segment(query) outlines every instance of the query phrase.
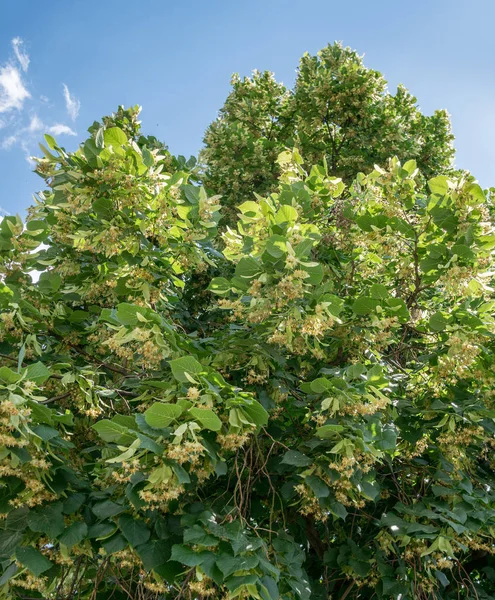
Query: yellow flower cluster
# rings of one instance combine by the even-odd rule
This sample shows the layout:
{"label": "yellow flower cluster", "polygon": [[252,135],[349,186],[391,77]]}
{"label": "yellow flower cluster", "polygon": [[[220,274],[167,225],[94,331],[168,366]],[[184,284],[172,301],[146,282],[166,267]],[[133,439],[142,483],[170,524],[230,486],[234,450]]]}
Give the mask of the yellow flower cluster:
{"label": "yellow flower cluster", "polygon": [[138,492],[139,496],[146,504],[149,509],[166,511],[168,507],[168,503],[179,498],[184,492],[184,487],[180,485],[172,485],[168,482],[160,485],[159,487],[152,490],[145,489]]}
{"label": "yellow flower cluster", "polygon": [[170,445],[167,451],[167,457],[174,460],[180,464],[189,463],[193,466],[198,465],[198,464],[205,453],[205,448],[200,442],[191,442],[187,441],[176,445]]}
{"label": "yellow flower cluster", "polygon": [[217,435],[217,441],[224,450],[229,451],[235,451],[242,447],[249,441],[251,436],[250,433],[245,432],[241,434],[232,433],[226,434],[221,434]]}
{"label": "yellow flower cluster", "polygon": [[188,586],[191,592],[196,595],[202,598],[206,598],[215,596],[218,594],[218,590],[215,588],[212,580],[206,577],[199,581],[193,581],[189,582]]}
{"label": "yellow flower cluster", "polygon": [[472,376],[472,369],[480,352],[480,347],[465,335],[460,332],[451,336],[447,343],[449,348],[447,353],[439,358],[437,372],[439,378],[454,383],[459,379],[461,379]]}

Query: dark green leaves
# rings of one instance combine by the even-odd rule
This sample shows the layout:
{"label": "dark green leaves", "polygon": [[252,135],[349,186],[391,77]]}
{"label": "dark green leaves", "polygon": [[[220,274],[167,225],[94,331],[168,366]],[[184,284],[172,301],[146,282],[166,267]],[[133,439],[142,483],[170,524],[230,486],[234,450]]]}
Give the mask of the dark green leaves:
{"label": "dark green leaves", "polygon": [[23,531],[21,531],[6,529],[8,530],[0,531],[0,557],[5,558],[10,558],[19,544],[23,538]]}
{"label": "dark green leaves", "polygon": [[79,543],[87,536],[88,530],[86,523],[82,522],[75,522],[70,525],[62,534],[58,539],[63,544],[70,548],[75,545]]}
{"label": "dark green leaves", "polygon": [[171,549],[168,541],[162,540],[152,540],[136,548],[137,553],[143,562],[144,568],[147,570],[155,569],[167,562],[171,555]]}
{"label": "dark green leaves", "polygon": [[171,559],[185,565],[189,567],[194,567],[200,565],[204,561],[206,557],[210,556],[210,552],[204,551],[196,552],[187,546],[183,545],[176,545],[172,546]]}
{"label": "dark green leaves", "polygon": [[297,451],[293,450],[288,450],[284,455],[282,462],[283,463],[290,465],[301,467],[309,466],[312,462],[312,460],[303,454]]}
{"label": "dark green leaves", "polygon": [[125,510],[125,507],[119,504],[117,504],[109,500],[104,500],[106,501],[96,503],[92,508],[92,512],[100,519],[102,520],[119,514]]}
{"label": "dark green leaves", "polygon": [[56,537],[62,533],[64,529],[64,518],[62,514],[62,503],[56,503],[58,504],[49,505],[45,507],[36,509],[35,511],[31,511],[28,518],[28,524],[30,529],[34,532],[38,532],[43,533],[53,538]]}
{"label": "dark green leaves", "polygon": [[256,556],[241,556],[235,557],[226,555],[222,555],[216,559],[216,564],[223,573],[224,577],[228,577],[233,574],[239,572],[252,570],[257,566],[259,561]]}
{"label": "dark green leaves", "polygon": [[38,550],[30,546],[26,547],[19,547],[16,551],[16,557],[19,562],[25,566],[37,577],[38,577],[44,572],[51,568],[53,563],[48,559]]}
{"label": "dark green leaves", "polygon": [[129,515],[122,515],[118,522],[120,530],[131,546],[136,547],[145,543],[150,539],[150,532],[145,523],[140,519],[136,519]]}

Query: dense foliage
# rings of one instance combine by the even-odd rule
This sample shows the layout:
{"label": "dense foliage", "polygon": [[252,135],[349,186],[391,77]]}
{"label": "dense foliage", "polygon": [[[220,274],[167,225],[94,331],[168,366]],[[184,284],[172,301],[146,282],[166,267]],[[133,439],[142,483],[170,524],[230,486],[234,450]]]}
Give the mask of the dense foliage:
{"label": "dense foliage", "polygon": [[255,598],[260,600],[492,598],[495,593],[495,483],[493,459],[495,416],[493,251],[495,247],[492,197],[468,175],[435,175],[419,171],[419,161],[393,159],[344,181],[334,176],[327,160],[308,169],[298,150],[284,150],[267,166],[280,176],[273,194],[248,194],[237,207],[236,225],[218,227],[223,209],[220,198],[201,187],[194,162],[172,157],[156,139],[140,135],[136,109],[122,110],[89,128],[90,136],[75,153],[68,153],[49,136],[36,170],[47,182],[24,226],[19,217],[5,217],[0,225],[1,282],[0,287],[0,597],[10,600],[42,598],[56,600]]}
{"label": "dense foliage", "polygon": [[387,83],[380,73],[365,67],[361,57],[354,51],[337,43],[322,49],[316,56],[304,55],[301,59],[294,88],[290,90],[275,80],[272,73],[254,71],[252,78],[233,76],[232,90],[220,112],[219,118],[211,124],[206,133],[202,158],[206,166],[205,181],[217,193],[222,194],[225,204],[236,206],[254,192],[262,194],[276,190],[280,173],[276,158],[287,147],[299,147],[307,171],[325,157],[330,174],[341,178],[349,184],[360,170],[367,173],[377,164],[383,164],[393,155],[403,161],[415,159],[421,174],[427,179],[449,171],[453,157],[452,136],[448,113],[439,109],[431,116],[424,116],[417,106],[416,99],[401,84],[393,96],[387,89]]}

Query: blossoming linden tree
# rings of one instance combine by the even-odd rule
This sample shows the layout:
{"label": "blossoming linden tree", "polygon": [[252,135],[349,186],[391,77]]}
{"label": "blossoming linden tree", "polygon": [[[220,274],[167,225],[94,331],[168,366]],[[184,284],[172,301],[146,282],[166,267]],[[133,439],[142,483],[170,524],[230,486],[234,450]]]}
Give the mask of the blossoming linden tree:
{"label": "blossoming linden tree", "polygon": [[[247,599],[268,600],[493,598],[495,591],[495,483],[493,459],[495,416],[493,251],[495,247],[492,198],[470,175],[449,170],[450,135],[446,126],[434,144],[416,108],[416,129],[399,132],[418,159],[384,158],[379,138],[373,147],[373,119],[392,115],[393,99],[379,86],[373,91],[372,116],[352,104],[354,76],[365,90],[379,79],[354,53],[337,45],[303,61],[299,77],[325,87],[330,107],[333,94],[340,93],[322,131],[304,103],[294,107],[293,138],[299,149],[281,147],[261,179],[239,158],[242,187],[213,190],[214,175],[224,188],[235,174],[235,153],[222,172],[207,135],[203,167],[173,156],[155,138],[141,136],[135,108],[123,109],[89,128],[89,137],[76,152],[68,153],[49,135],[36,170],[47,181],[24,225],[18,217],[6,216],[0,224],[1,285],[0,402],[0,599]],[[370,144],[360,150],[352,141],[352,106],[363,113]],[[244,133],[236,121],[211,126],[228,136]],[[339,135],[343,161],[327,159],[337,147],[324,136]],[[261,75],[244,83],[261,95],[268,79]],[[318,145],[304,153],[313,122]],[[285,115],[270,118],[274,131],[286,127]],[[261,133],[249,148],[267,148]],[[337,108],[345,113],[348,124],[338,122]],[[324,113],[324,92],[315,106]]]}

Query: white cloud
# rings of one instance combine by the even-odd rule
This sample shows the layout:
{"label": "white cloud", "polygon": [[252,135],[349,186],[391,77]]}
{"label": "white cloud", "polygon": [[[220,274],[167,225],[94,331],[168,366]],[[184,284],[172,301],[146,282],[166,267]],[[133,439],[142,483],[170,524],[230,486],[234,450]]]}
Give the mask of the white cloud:
{"label": "white cloud", "polygon": [[24,49],[24,43],[22,39],[18,37],[16,37],[12,40],[12,44],[16,57],[20,64],[23,71],[27,72],[29,66],[30,60],[29,56]]}
{"label": "white cloud", "polygon": [[31,119],[30,123],[27,129],[31,132],[36,132],[40,131],[45,127],[42,122],[36,114],[31,118]]}
{"label": "white cloud", "polygon": [[[34,146],[45,132],[59,137],[65,135],[76,136],[75,131],[68,125],[61,122],[60,114],[48,115],[53,107],[48,97],[41,95],[33,99],[23,78],[30,65],[30,59],[25,47],[24,41],[20,37],[16,37],[11,40],[14,56],[0,64],[0,128],[3,135],[0,139],[0,150],[8,150],[14,147],[20,148],[30,164]],[[63,84],[63,89],[66,107],[73,122],[77,118],[80,108],[80,101],[70,93],[67,85]],[[42,116],[37,116],[40,111]]]}
{"label": "white cloud", "polygon": [[67,85],[63,83],[63,90],[67,111],[71,119],[75,121],[79,113],[81,105],[79,100],[75,96],[71,95]]}
{"label": "white cloud", "polygon": [[69,126],[62,124],[55,124],[47,128],[47,132],[54,135],[70,135],[75,136],[76,134]]}
{"label": "white cloud", "polygon": [[56,136],[63,135],[77,135],[69,126],[60,123],[56,123],[52,125],[48,125],[41,120],[36,113],[31,116],[29,124],[24,127],[17,128],[14,133],[4,139],[0,143],[0,149],[7,150],[17,144],[21,146],[25,153],[28,162],[31,161],[31,153],[29,149],[30,144],[34,143],[37,137],[43,133],[48,133]]}
{"label": "white cloud", "polygon": [[14,66],[10,64],[0,67],[0,113],[15,109],[21,110],[25,100],[30,97],[30,95],[23,82],[19,70]]}
{"label": "white cloud", "polygon": [[76,135],[76,133],[68,126],[64,124],[56,123],[54,125],[48,126],[39,118],[37,114],[34,114],[31,119],[30,123],[26,130],[31,133],[35,133],[43,131],[55,135]]}
{"label": "white cloud", "polygon": [[5,149],[6,150],[10,148],[17,142],[18,136],[16,135],[11,135],[1,141],[0,147],[1,149]]}

